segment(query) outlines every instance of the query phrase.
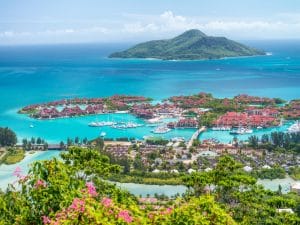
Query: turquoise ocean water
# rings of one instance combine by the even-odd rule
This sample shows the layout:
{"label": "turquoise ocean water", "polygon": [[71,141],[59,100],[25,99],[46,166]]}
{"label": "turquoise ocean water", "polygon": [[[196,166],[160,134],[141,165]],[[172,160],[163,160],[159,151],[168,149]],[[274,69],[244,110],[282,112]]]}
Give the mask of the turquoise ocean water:
{"label": "turquoise ocean water", "polygon": [[[203,61],[125,60],[105,58],[109,53],[126,48],[130,44],[105,44],[67,45],[43,46],[22,46],[0,47],[0,127],[8,126],[17,132],[19,140],[24,137],[40,136],[51,142],[55,142],[75,136],[93,138],[98,136],[100,132],[105,131],[108,137],[134,137],[141,138],[145,135],[150,135],[151,128],[146,126],[134,129],[118,130],[107,128],[91,128],[86,125],[92,121],[111,120],[124,122],[129,121],[140,123],[145,123],[129,114],[104,115],[52,120],[36,120],[17,114],[17,110],[25,105],[72,97],[98,97],[119,94],[144,95],[159,101],[172,95],[191,94],[202,92],[210,92],[219,97],[232,97],[240,93],[246,93],[252,95],[275,97],[281,97],[288,100],[300,97],[300,41],[258,41],[245,43],[273,54],[266,56]],[[12,172],[16,166],[20,166],[25,174],[28,169],[28,165],[36,160],[47,159],[58,155],[59,151],[45,151],[26,156],[25,160],[15,165],[10,166],[2,165],[0,169],[0,188],[4,188],[7,184],[15,181]],[[144,192],[140,192],[141,186],[129,184],[124,187],[136,194],[147,194],[154,190],[159,193],[172,194],[185,191],[180,187],[168,188],[151,186]],[[201,135],[199,139],[216,138],[222,142],[227,142],[233,139],[229,132],[220,132],[210,131]],[[190,137],[195,130],[176,130],[164,135],[168,138],[176,136]],[[259,135],[265,132],[269,133],[276,130],[286,130],[290,123],[280,128],[271,128],[263,131],[258,130],[253,133]],[[239,139],[246,139],[248,135],[242,135]],[[32,123],[35,128],[29,128]]]}
{"label": "turquoise ocean water", "polygon": [[[127,48],[130,44],[95,44],[73,45],[37,46],[22,46],[0,47],[0,126],[7,126],[15,130],[20,140],[24,137],[39,136],[46,139],[50,142],[55,142],[76,136],[92,138],[98,136],[100,132],[105,131],[108,137],[121,137],[125,136],[141,138],[145,135],[149,135],[152,128],[144,126],[136,129],[120,130],[109,128],[93,128],[86,126],[90,121],[110,119],[143,123],[144,122],[130,115],[106,115],[41,121],[32,119],[16,113],[18,109],[29,104],[73,97],[94,97],[109,96],[115,94],[125,94],[149,96],[158,101],[173,95],[190,94],[201,92],[210,92],[219,97],[231,97],[240,93],[245,93],[254,95],[292,99],[300,97],[300,41],[258,41],[246,43],[252,46],[262,49],[273,54],[267,56],[249,57],[204,61],[179,61],[107,59],[109,53],[122,49]],[[184,131],[171,131],[165,137],[182,136],[188,138],[192,135],[193,129]],[[29,128],[32,123],[35,128]],[[213,134],[208,134],[208,138]]]}

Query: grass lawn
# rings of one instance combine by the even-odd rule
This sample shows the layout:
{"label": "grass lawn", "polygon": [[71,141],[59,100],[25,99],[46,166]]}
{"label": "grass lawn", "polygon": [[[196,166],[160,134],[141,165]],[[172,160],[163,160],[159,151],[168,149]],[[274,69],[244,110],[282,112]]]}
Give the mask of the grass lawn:
{"label": "grass lawn", "polygon": [[7,153],[6,159],[4,161],[5,164],[14,164],[23,160],[25,156],[25,151],[23,150],[14,150],[12,151]]}

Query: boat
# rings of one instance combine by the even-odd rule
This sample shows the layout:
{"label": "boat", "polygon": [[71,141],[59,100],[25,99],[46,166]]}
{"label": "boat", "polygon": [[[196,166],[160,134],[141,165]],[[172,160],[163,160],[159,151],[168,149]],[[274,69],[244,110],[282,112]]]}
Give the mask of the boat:
{"label": "boat", "polygon": [[184,142],[185,140],[185,138],[183,137],[175,137],[170,140],[173,142]]}
{"label": "boat", "polygon": [[29,125],[30,128],[34,128],[34,125],[32,124]]}
{"label": "boat", "polygon": [[110,127],[117,129],[124,129],[131,128],[135,128],[143,126],[142,124],[132,123],[134,122],[127,122],[129,123],[124,123],[114,124]]}
{"label": "boat", "polygon": [[123,110],[125,111],[116,111],[115,114],[126,114],[130,112],[127,110]]}
{"label": "boat", "polygon": [[253,130],[249,128],[246,128],[245,131],[246,134],[250,134],[253,133]]}
{"label": "boat", "polygon": [[263,127],[262,126],[258,126],[257,129],[263,129]]}
{"label": "boat", "polygon": [[101,122],[92,122],[88,124],[88,126],[93,127],[97,127],[108,126],[112,126],[116,124],[115,122],[107,121],[103,121]]}
{"label": "boat", "polygon": [[249,134],[253,133],[253,130],[249,128],[239,127],[239,128],[231,130],[230,133],[232,135],[236,135]]}
{"label": "boat", "polygon": [[220,127],[212,127],[211,129],[214,131],[228,131],[232,129],[228,126],[222,126]]}
{"label": "boat", "polygon": [[295,123],[288,128],[288,133],[296,133],[300,132],[300,125],[299,121],[296,121]]}
{"label": "boat", "polygon": [[165,126],[160,126],[151,131],[153,133],[158,134],[162,134],[167,133],[172,130]]}
{"label": "boat", "polygon": [[102,137],[106,136],[106,133],[105,132],[101,132],[100,135]]}

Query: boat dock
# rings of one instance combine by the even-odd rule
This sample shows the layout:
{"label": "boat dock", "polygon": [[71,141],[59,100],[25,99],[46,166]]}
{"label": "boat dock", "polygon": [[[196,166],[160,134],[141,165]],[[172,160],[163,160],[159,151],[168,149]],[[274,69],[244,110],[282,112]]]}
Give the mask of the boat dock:
{"label": "boat dock", "polygon": [[206,130],[206,128],[207,127],[203,126],[197,130],[192,136],[187,145],[187,149],[189,149],[192,145],[194,140],[198,138],[200,134]]}

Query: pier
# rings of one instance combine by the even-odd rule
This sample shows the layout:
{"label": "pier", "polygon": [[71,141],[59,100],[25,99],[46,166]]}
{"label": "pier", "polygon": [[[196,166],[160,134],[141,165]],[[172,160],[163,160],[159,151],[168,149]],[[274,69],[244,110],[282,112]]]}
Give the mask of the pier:
{"label": "pier", "polygon": [[189,149],[192,145],[194,140],[198,138],[200,134],[206,130],[206,128],[207,127],[203,126],[197,130],[192,136],[187,145],[187,149]]}

